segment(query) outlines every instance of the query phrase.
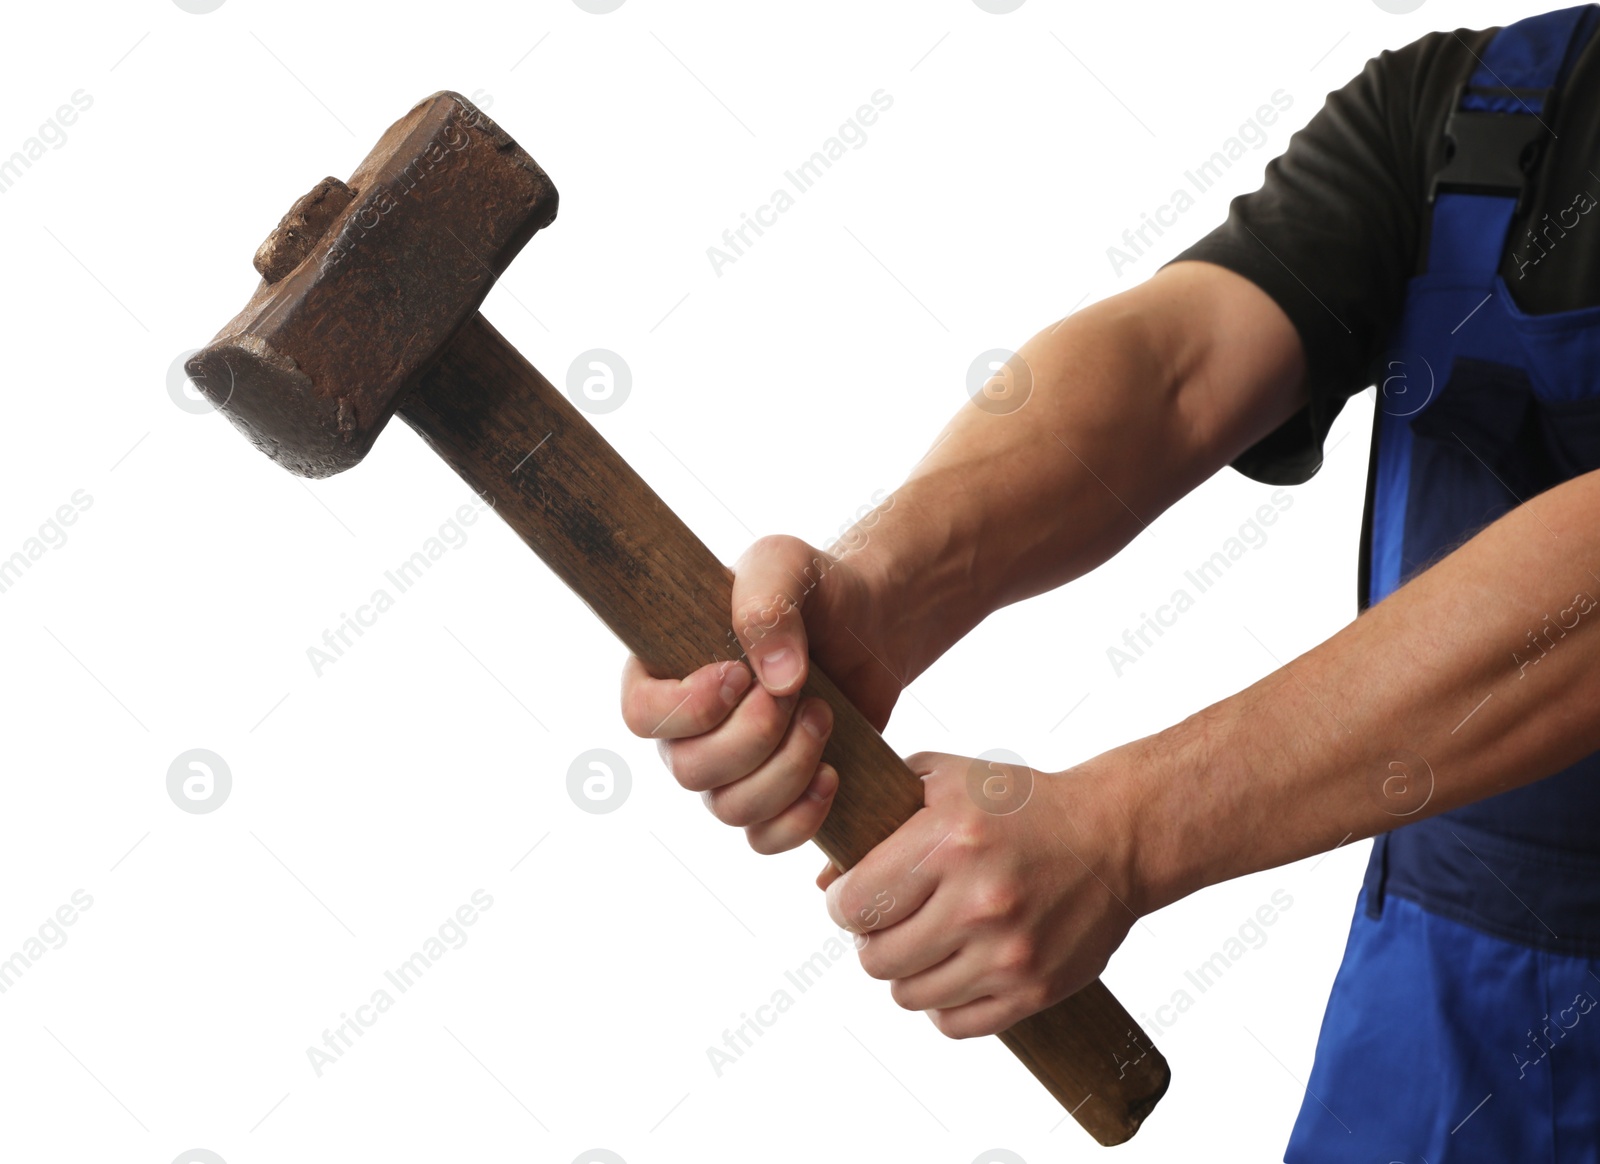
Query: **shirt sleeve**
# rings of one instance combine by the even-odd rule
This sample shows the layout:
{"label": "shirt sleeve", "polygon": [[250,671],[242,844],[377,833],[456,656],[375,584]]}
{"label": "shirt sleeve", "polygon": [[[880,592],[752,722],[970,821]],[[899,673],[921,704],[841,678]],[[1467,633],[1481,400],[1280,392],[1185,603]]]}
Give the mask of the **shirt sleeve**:
{"label": "shirt sleeve", "polygon": [[1323,107],[1267,168],[1261,189],[1232,200],[1227,220],[1172,261],[1198,260],[1220,265],[1253,281],[1283,309],[1299,333],[1306,354],[1308,405],[1233,462],[1248,477],[1272,484],[1299,484],[1320,468],[1324,439],[1347,398],[1371,384],[1386,336],[1402,310],[1406,283],[1415,266],[1433,151],[1431,136],[1418,130],[1441,118],[1454,90],[1455,61],[1466,61],[1470,43],[1446,32],[1372,59],[1355,79],[1329,95]]}

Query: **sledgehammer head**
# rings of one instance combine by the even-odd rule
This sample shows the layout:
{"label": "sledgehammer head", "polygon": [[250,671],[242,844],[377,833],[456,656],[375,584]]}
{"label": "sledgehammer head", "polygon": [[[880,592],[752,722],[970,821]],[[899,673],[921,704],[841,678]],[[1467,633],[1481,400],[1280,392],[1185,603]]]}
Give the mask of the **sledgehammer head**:
{"label": "sledgehammer head", "polygon": [[244,309],[185,364],[192,380],[261,451],[300,476],[324,477],[348,468],[364,457],[415,375],[426,367],[478,308],[494,281],[533,234],[555,218],[558,193],[539,165],[486,115],[460,95],[446,90],[424,100],[388,129],[346,184],[327,177],[296,203],[255,255],[262,282]]}

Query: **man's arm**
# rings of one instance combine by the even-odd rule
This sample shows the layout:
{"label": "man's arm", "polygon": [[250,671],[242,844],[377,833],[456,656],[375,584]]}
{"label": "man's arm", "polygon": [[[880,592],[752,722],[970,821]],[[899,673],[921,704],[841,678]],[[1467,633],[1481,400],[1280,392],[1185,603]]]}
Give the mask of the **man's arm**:
{"label": "man's arm", "polygon": [[839,925],[873,934],[859,956],[869,974],[889,981],[900,1006],[928,1012],[942,1031],[956,1037],[991,1034],[1067,996],[1100,972],[1135,918],[1208,885],[1294,860],[1544,778],[1600,747],[1600,470],[1551,489],[1508,514],[1317,647],[1241,692],[1156,735],[1120,747],[1065,772],[1038,777],[1018,809],[992,816],[969,793],[973,761],[926,753],[908,761],[924,778],[926,807],[827,888],[829,911]]}
{"label": "man's arm", "polygon": [[1206,885],[1297,859],[1523,785],[1554,773],[1600,748],[1600,472],[1592,472],[1529,500],[1378,604],[1327,641],[1248,688],[1168,730],[1122,749],[1132,814],[1157,836],[1140,859],[1143,908],[1156,908]]}
{"label": "man's arm", "polygon": [[1249,280],[1212,264],[1180,261],[1138,287],[1090,307],[1029,340],[1018,353],[1032,382],[1031,397],[1018,409],[1000,414],[964,406],[894,497],[893,513],[872,531],[864,568],[883,574],[882,589],[903,604],[905,634],[890,646],[908,683],[993,610],[1076,579],[1109,559],[1163,511],[1290,417],[1304,402],[1305,357],[1296,331],[1277,304]]}
{"label": "man's arm", "polygon": [[637,735],[658,738],[665,763],[683,786],[702,793],[719,820],[745,828],[751,846],[764,853],[791,849],[815,835],[831,804],[839,776],[820,760],[832,717],[822,700],[797,700],[813,657],[877,727],[883,727],[901,689],[993,610],[1073,579],[1101,564],[1168,506],[1294,413],[1304,401],[1304,359],[1297,331],[1277,304],[1250,281],[1217,265],[1174,263],[1140,286],[1080,312],[1032,339],[1020,351],[1032,387],[1022,407],[1000,414],[966,404],[905,484],[843,539],[836,559],[792,538],[764,538],[735,567],[732,620],[758,681],[742,663],[711,664],[681,681],[652,679],[635,659],[624,669],[623,719]]}

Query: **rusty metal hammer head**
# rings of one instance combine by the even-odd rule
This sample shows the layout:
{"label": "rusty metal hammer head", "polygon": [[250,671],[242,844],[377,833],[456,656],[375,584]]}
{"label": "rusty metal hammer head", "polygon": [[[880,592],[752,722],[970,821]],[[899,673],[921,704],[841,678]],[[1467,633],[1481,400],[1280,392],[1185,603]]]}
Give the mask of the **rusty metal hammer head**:
{"label": "rusty metal hammer head", "polygon": [[244,309],[185,364],[191,379],[256,446],[289,470],[306,477],[325,477],[354,465],[366,454],[411,381],[475,312],[495,280],[534,233],[555,218],[558,194],[550,180],[525,151],[468,100],[448,90],[424,99],[389,129],[346,183],[327,177],[299,199],[257,252],[254,264],[264,279]]}

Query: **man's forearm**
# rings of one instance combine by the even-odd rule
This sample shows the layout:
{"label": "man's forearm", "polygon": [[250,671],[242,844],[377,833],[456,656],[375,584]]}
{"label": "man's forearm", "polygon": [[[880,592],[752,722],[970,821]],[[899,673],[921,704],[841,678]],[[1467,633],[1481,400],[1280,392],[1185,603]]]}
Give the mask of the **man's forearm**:
{"label": "man's forearm", "polygon": [[1541,495],[1513,511],[1309,652],[1244,690],[1168,730],[1124,748],[1121,778],[1141,840],[1144,909],[1158,908],[1207,885],[1324,851],[1548,776],[1600,748],[1600,473],[1593,472]]}
{"label": "man's forearm", "polygon": [[872,530],[864,558],[880,576],[907,640],[894,646],[908,682],[994,609],[1066,583],[1100,565],[1177,500],[1286,418],[1300,402],[1301,356],[1293,328],[1264,294],[1238,276],[1207,264],[1184,263],[1166,269],[1140,288],[1097,304],[1034,337],[1021,350],[1014,371],[1026,375],[1028,399],[1012,412],[964,406],[894,497],[893,511]]}

